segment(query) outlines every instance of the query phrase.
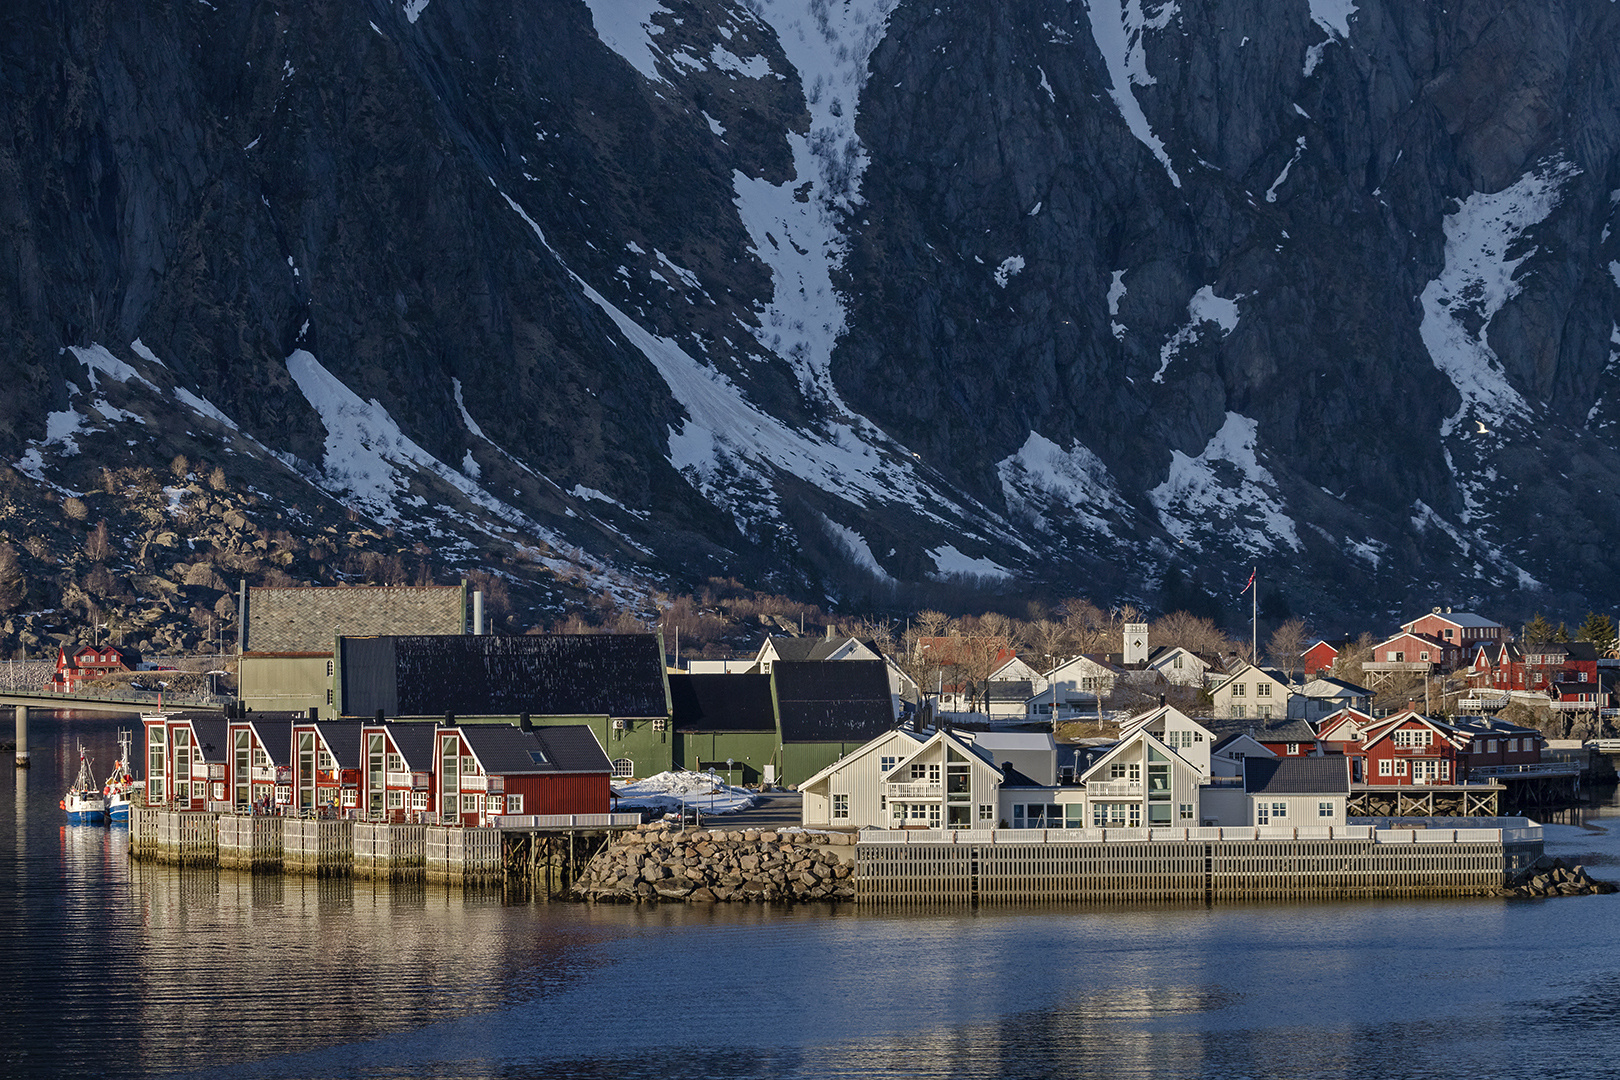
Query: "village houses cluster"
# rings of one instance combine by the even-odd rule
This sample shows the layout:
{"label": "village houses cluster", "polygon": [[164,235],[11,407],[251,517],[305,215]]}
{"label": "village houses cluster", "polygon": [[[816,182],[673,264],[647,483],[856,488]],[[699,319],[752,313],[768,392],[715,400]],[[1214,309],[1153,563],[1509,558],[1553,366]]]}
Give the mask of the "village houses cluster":
{"label": "village houses cluster", "polygon": [[[182,808],[331,815],[483,825],[515,815],[608,813],[616,782],[678,768],[709,772],[728,783],[794,787],[803,792],[803,825],[829,829],[1169,829],[1228,825],[1304,829],[1343,825],[1367,792],[1465,793],[1460,807],[1494,812],[1503,780],[1557,768],[1539,731],[1493,717],[1515,694],[1538,694],[1551,708],[1603,710],[1614,662],[1576,645],[1518,646],[1499,623],[1439,609],[1400,628],[1362,666],[1371,681],[1410,672],[1452,674],[1473,688],[1446,716],[1419,703],[1375,717],[1372,689],[1328,676],[1341,643],[1316,642],[1300,658],[1301,675],[1149,643],[1146,625],[1125,625],[1120,653],[1059,658],[1038,667],[1007,648],[988,677],[969,687],[954,663],[962,638],[924,639],[937,661],[936,687],[923,689],[874,644],[846,637],[768,637],[752,659],[670,666],[659,634],[485,636],[469,620],[465,587],[242,589],[239,706],[224,717],[176,712],[145,717],[144,752],[148,802]],[[1144,707],[1107,717],[1107,733],[1079,742],[1057,741],[1062,721],[1103,717],[1103,703],[1122,686],[1134,687]],[[62,655],[60,682],[71,679],[76,658]]]}

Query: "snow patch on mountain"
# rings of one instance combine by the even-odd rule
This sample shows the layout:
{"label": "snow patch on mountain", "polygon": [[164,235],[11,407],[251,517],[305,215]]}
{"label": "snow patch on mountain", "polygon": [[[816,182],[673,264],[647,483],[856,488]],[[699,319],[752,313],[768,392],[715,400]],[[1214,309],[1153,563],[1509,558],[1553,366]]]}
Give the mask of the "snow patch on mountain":
{"label": "snow patch on mountain", "polygon": [[[1421,295],[1423,316],[1419,332],[1434,365],[1449,378],[1463,399],[1457,412],[1442,423],[1441,435],[1450,436],[1471,417],[1494,429],[1510,421],[1528,421],[1532,415],[1531,407],[1511,384],[1500,361],[1486,340],[1491,320],[1522,288],[1514,274],[1538,248],[1522,246],[1521,240],[1530,229],[1544,220],[1562,200],[1561,184],[1580,172],[1573,164],[1560,160],[1522,177],[1518,182],[1496,193],[1474,193],[1444,218],[1445,264],[1441,276],[1428,283]],[[1516,258],[1508,258],[1510,248],[1521,251]]]}
{"label": "snow patch on mountain", "polygon": [[[566,266],[537,223],[508,195],[501,195],[592,301],[612,320],[622,335],[654,365],[688,418],[669,432],[669,461],[710,501],[730,513],[740,529],[753,533],[762,520],[779,518],[778,498],[770,483],[778,470],[863,506],[904,504],[936,523],[959,528],[965,511],[920,480],[903,449],[859,417],[826,423],[820,433],[809,433],[794,429],[750,403],[741,389],[722,373],[695,360],[673,340],[648,332]],[[940,515],[942,510],[956,517],[954,522]]]}
{"label": "snow patch on mountain", "polygon": [[830,372],[831,352],[846,323],[846,312],[831,278],[848,251],[840,226],[845,214],[860,203],[859,182],[869,157],[854,129],[859,97],[867,78],[869,53],[882,41],[895,0],[863,0],[805,5],[795,0],[759,0],[751,9],[775,32],[778,42],[799,75],[810,120],[807,134],[787,133],[796,175],[780,185],[733,171],[735,200],[740,220],[752,239],[754,253],[773,272],[773,298],[759,313],[759,327],[750,328],[761,345],[790,364],[803,387],[840,411],[847,411],[834,387]]}
{"label": "snow patch on mountain", "polygon": [[669,13],[657,0],[584,0],[591,11],[593,25],[600,40],[610,49],[622,57],[649,81],[667,82],[657,69],[657,61],[665,55],[654,43],[653,38],[663,32],[663,28],[653,23],[653,16]]}
{"label": "snow patch on mountain", "polygon": [[828,518],[824,515],[820,515],[823,524],[832,538],[855,563],[871,573],[881,581],[891,584],[894,580],[881,565],[873,554],[867,541],[856,531]]}
{"label": "snow patch on mountain", "polygon": [[1014,255],[1007,258],[1001,262],[994,273],[994,278],[998,286],[1005,289],[1010,279],[1025,268],[1025,261],[1022,256]]}
{"label": "snow patch on mountain", "polygon": [[1241,298],[1228,299],[1217,296],[1211,286],[1203,286],[1189,301],[1187,310],[1189,321],[1165,343],[1161,350],[1161,365],[1151,381],[1162,384],[1167,369],[1183,348],[1197,339],[1204,324],[1213,322],[1221,331],[1223,337],[1231,334],[1239,323],[1239,311],[1236,300]]}
{"label": "snow patch on mountain", "polygon": [[1013,576],[1009,570],[989,558],[973,558],[961,552],[953,545],[946,545],[927,552],[933,558],[936,568],[935,578],[963,577],[974,578],[996,578],[1005,579]]}
{"label": "snow patch on mountain", "polygon": [[1336,40],[1349,40],[1349,17],[1357,11],[1355,0],[1309,0],[1312,21],[1328,35],[1327,40],[1308,46],[1304,66],[1304,76],[1309,77],[1317,67],[1326,46]]}
{"label": "snow patch on mountain", "polygon": [[1087,0],[1086,7],[1094,40],[1107,66],[1111,81],[1109,91],[1132,134],[1152,152],[1164,168],[1175,187],[1180,188],[1181,183],[1162,141],[1155,135],[1131,87],[1154,85],[1155,80],[1147,71],[1144,36],[1146,31],[1164,29],[1179,10],[1174,0],[1164,0],[1150,19],[1145,13],[1143,0]]}
{"label": "snow patch on mountain", "polygon": [[1089,530],[1108,533],[1111,527],[1103,514],[1109,512],[1129,517],[1132,513],[1103,462],[1077,440],[1067,450],[1033,430],[1019,451],[997,463],[996,469],[1009,512],[1030,521],[1036,529],[1049,533],[1067,528],[1076,521]]}
{"label": "snow patch on mountain", "polygon": [[1279,543],[1296,552],[1302,548],[1293,519],[1286,513],[1273,475],[1257,461],[1257,421],[1228,411],[1224,424],[1196,458],[1175,450],[1166,480],[1146,494],[1158,511],[1162,526],[1178,541],[1196,551],[1205,551],[1204,540],[1216,536],[1252,554],[1277,552]]}

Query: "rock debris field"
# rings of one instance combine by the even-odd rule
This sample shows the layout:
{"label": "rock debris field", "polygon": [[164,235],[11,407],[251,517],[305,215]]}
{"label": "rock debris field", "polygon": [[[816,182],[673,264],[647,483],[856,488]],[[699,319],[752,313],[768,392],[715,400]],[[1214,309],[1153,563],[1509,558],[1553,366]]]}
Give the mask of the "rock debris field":
{"label": "rock debris field", "polygon": [[748,830],[685,830],[655,822],[618,835],[592,859],[573,891],[581,899],[594,902],[797,902],[853,900],[854,837],[846,834]]}

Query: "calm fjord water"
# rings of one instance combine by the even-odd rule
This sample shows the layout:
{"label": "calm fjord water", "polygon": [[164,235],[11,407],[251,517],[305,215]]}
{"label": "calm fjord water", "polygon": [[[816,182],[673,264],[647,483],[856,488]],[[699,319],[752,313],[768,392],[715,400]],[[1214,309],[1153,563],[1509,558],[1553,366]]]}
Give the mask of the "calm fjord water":
{"label": "calm fjord water", "polygon": [[[0,1077],[162,1074],[247,1077],[1155,1077],[1589,1077],[1620,1076],[1620,894],[1545,902],[1405,901],[1140,910],[1071,909],[893,914],[745,906],[635,908],[503,903],[498,897],[439,887],[407,887],[130,866],[123,830],[66,826],[56,802],[76,771],[75,741],[83,736],[102,775],[114,757],[116,719],[34,716],[32,771],[0,770]],[[1550,827],[1549,851],[1587,863],[1598,877],[1620,880],[1620,808],[1606,807],[1584,827]]]}

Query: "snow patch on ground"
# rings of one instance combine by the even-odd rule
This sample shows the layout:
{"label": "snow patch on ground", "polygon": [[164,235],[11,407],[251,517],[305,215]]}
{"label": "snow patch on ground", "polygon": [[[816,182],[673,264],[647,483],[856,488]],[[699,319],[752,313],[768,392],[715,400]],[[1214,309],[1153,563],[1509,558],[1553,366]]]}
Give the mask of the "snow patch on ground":
{"label": "snow patch on ground", "polygon": [[1197,552],[1205,550],[1198,534],[1209,531],[1253,555],[1277,552],[1279,543],[1294,552],[1302,548],[1293,519],[1286,514],[1274,476],[1257,461],[1257,421],[1229,411],[1224,424],[1196,458],[1174,450],[1167,480],[1147,493],[1168,533]]}
{"label": "snow patch on ground", "polygon": [[755,795],[747,789],[728,785],[717,774],[676,770],[657,774],[632,783],[613,785],[619,796],[615,809],[643,808],[668,813],[694,808],[703,813],[723,814],[747,809],[755,804]]}
{"label": "snow patch on ground", "polygon": [[1009,578],[1013,576],[1009,570],[988,558],[972,558],[959,551],[954,545],[945,545],[928,552],[935,562],[937,578],[958,577]]}
{"label": "snow patch on ground", "polygon": [[429,6],[429,0],[407,0],[403,5],[403,12],[408,21],[413,24],[417,21],[421,14]]}
{"label": "snow patch on ground", "polygon": [[1107,295],[1108,310],[1111,320],[1110,327],[1114,337],[1118,340],[1123,340],[1127,329],[1125,325],[1117,321],[1119,310],[1119,302],[1128,292],[1123,280],[1126,270],[1122,269],[1112,271],[1112,279]]}
{"label": "snow patch on ground", "polygon": [[1347,39],[1349,35],[1349,17],[1357,11],[1357,3],[1353,0],[1309,0],[1312,20],[1324,29],[1335,34],[1342,39]]}
{"label": "snow patch on ground", "polygon": [[1239,312],[1236,300],[1241,298],[1228,299],[1217,296],[1211,286],[1203,286],[1188,302],[1189,321],[1165,343],[1161,350],[1161,366],[1153,377],[1153,382],[1162,383],[1166,370],[1183,348],[1197,339],[1204,324],[1213,322],[1221,331],[1223,337],[1227,336],[1238,326]]}
{"label": "snow patch on ground", "polygon": [[1131,87],[1153,85],[1155,81],[1147,71],[1144,36],[1146,31],[1164,29],[1179,11],[1173,0],[1167,0],[1158,7],[1151,19],[1145,14],[1143,0],[1087,0],[1087,10],[1094,40],[1106,63],[1111,81],[1110,93],[1133,135],[1148,148],[1161,163],[1175,187],[1180,188],[1181,182],[1162,142],[1154,133]]}
{"label": "snow patch on ground", "polygon": [[994,273],[994,278],[998,286],[1005,289],[1010,279],[1024,269],[1025,261],[1022,256],[1014,255],[1002,261]]}
{"label": "snow patch on ground", "polygon": [[732,72],[753,80],[762,79],[771,74],[769,63],[765,57],[757,55],[743,59],[718,44],[711,49],[708,58],[709,65],[719,70]]}
{"label": "snow patch on ground", "polygon": [[1077,440],[1067,450],[1032,430],[1021,450],[999,462],[996,468],[1009,511],[1030,521],[1038,529],[1047,532],[1066,530],[1075,519],[1088,530],[1110,532],[1104,511],[1130,516],[1131,512],[1103,462]]}
{"label": "snow patch on ground", "polygon": [[234,432],[239,430],[238,425],[230,418],[206,399],[182,387],[176,386],[173,393],[176,399],[193,411],[216,422]]}
{"label": "snow patch on ground", "polygon": [[1348,553],[1367,562],[1376,570],[1381,564],[1383,554],[1387,551],[1388,545],[1378,541],[1370,539],[1358,541],[1347,537],[1343,547]]}
{"label": "snow patch on ground", "polygon": [[1457,412],[1442,423],[1442,436],[1450,436],[1472,418],[1496,429],[1509,420],[1528,421],[1532,409],[1508,380],[1502,364],[1486,340],[1491,320],[1507,302],[1521,291],[1514,273],[1538,249],[1521,247],[1517,259],[1507,254],[1532,227],[1543,221],[1562,200],[1561,185],[1580,171],[1572,163],[1557,161],[1539,172],[1533,171],[1501,192],[1473,194],[1444,219],[1445,265],[1440,276],[1428,284],[1420,295],[1424,313],[1419,332],[1434,365],[1449,378],[1463,399]]}
{"label": "snow patch on ground", "polygon": [[92,390],[100,389],[99,376],[104,376],[119,384],[133,380],[156,392],[157,387],[138,373],[132,366],[116,357],[102,345],[94,344],[87,347],[68,347],[68,351],[86,368]]}
{"label": "snow patch on ground", "polygon": [[488,438],[467,410],[463,398],[462,385],[459,379],[452,377],[453,396],[459,412],[468,431],[472,434],[487,441]]}
{"label": "snow patch on ground", "polygon": [[665,55],[653,42],[654,37],[664,31],[652,21],[655,15],[669,13],[657,0],[584,0],[591,11],[593,24],[599,39],[610,49],[622,57],[647,79],[654,82],[668,82],[657,70],[656,62]]}

